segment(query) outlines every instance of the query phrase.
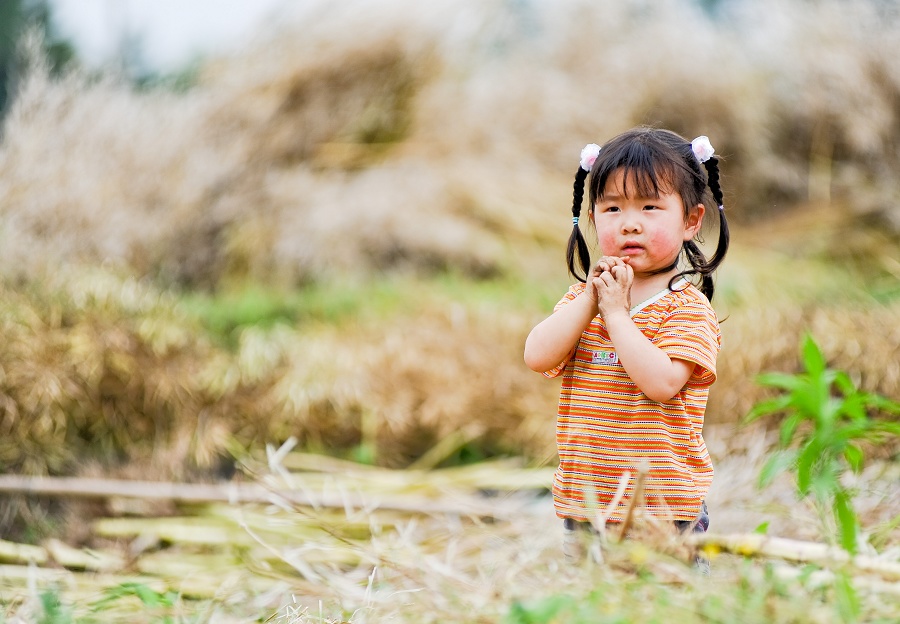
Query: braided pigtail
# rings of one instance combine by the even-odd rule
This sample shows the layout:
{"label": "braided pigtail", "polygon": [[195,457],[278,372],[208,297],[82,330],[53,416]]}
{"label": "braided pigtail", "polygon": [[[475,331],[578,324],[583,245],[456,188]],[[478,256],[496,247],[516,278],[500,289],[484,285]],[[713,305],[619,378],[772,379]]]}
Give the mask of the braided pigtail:
{"label": "braided pigtail", "polygon": [[700,276],[700,289],[711,302],[714,294],[714,284],[712,275],[723,261],[729,247],[730,235],[724,208],[724,199],[720,183],[719,162],[706,136],[700,136],[692,142],[692,150],[694,154],[707,171],[707,183],[718,209],[719,234],[716,248],[711,258],[707,260],[697,244],[692,240],[685,242],[683,246],[686,256],[691,268],[674,277],[672,283],[679,277],[692,274]]}
{"label": "braided pigtail", "polygon": [[[579,227],[579,221],[583,201],[585,182],[589,172],[600,151],[600,147],[595,144],[589,144],[581,151],[581,164],[576,172],[573,188],[572,220],[573,228],[567,244],[567,263],[570,274],[580,282],[585,283],[590,269],[590,253],[586,242]],[[576,255],[581,272],[585,276],[580,275],[575,265]]]}
{"label": "braided pigtail", "polygon": [[714,270],[708,269],[709,264],[700,248],[692,239],[683,243],[683,248],[688,261],[694,269],[685,271],[674,277],[672,282],[683,276],[691,274],[696,274],[700,276],[700,283],[699,288],[707,298],[711,301],[714,293],[714,283],[711,275]]}
{"label": "braided pigtail", "polygon": [[[590,253],[586,242],[578,225],[584,193],[584,183],[588,173],[580,166],[575,177],[573,197],[572,213],[573,228],[568,241],[567,250],[567,263],[570,274],[581,282],[586,282],[586,277],[590,269]],[[583,276],[578,273],[575,266],[576,254]]]}
{"label": "braided pigtail", "polygon": [[720,184],[718,158],[713,157],[704,163],[708,173],[708,183],[714,199],[718,208],[719,232],[717,247],[713,256],[709,263],[713,265],[713,271],[721,264],[728,249],[730,241],[730,234],[725,213],[723,193]]}

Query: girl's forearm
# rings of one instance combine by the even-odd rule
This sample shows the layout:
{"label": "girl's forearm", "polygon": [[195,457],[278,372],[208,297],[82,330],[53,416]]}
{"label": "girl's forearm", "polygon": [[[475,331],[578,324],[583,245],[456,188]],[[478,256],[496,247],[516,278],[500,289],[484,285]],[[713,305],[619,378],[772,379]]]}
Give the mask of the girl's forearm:
{"label": "girl's forearm", "polygon": [[579,341],[583,332],[598,313],[597,303],[584,291],[570,302],[552,314],[534,328],[526,339],[524,357],[525,363],[535,372],[544,372],[552,369],[563,361]]}
{"label": "girl's forearm", "polygon": [[652,343],[635,325],[627,311],[622,310],[606,316],[604,320],[611,340],[614,345],[619,361],[632,380],[647,397],[655,401],[662,402],[668,401],[682,389],[693,371],[693,364],[683,360],[672,359],[663,351]]}

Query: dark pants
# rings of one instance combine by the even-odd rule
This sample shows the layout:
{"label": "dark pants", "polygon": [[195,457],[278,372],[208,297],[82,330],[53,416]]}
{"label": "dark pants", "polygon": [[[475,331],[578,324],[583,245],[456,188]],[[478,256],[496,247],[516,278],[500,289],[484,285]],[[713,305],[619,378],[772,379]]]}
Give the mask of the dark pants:
{"label": "dark pants", "polygon": [[[590,554],[591,558],[598,562],[602,561],[602,554],[599,549],[599,540],[589,539],[599,533],[590,522],[580,521],[569,518],[563,518],[564,532],[564,542],[563,549],[567,559],[573,562],[583,560],[586,555]],[[701,505],[700,513],[697,518],[691,521],[674,521],[675,526],[680,533],[705,533],[710,525],[710,519],[705,501]],[[709,562],[699,556],[695,564],[705,574],[709,575]],[[616,523],[607,523],[608,528]]]}
{"label": "dark pants", "polygon": [[[705,501],[701,505],[700,513],[696,519],[692,521],[674,521],[675,526],[679,532],[684,533],[689,531],[693,533],[706,533],[710,524],[710,519]],[[579,521],[569,518],[563,518],[565,531],[574,531],[578,530],[596,533],[596,530],[590,522]],[[613,525],[616,523],[607,523],[607,526]]]}
{"label": "dark pants", "polygon": [[706,533],[710,524],[710,519],[705,501],[702,501],[700,513],[694,521],[675,521],[675,526],[681,533],[685,533],[689,531],[693,533]]}

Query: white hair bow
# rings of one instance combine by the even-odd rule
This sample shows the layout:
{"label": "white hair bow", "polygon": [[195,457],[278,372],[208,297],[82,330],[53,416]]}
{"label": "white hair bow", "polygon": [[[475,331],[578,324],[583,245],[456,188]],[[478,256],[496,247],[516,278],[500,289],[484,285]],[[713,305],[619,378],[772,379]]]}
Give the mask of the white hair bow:
{"label": "white hair bow", "polygon": [[580,165],[582,169],[589,172],[597,158],[601,150],[599,145],[591,143],[587,145],[582,149],[580,159]]}
{"label": "white hair bow", "polygon": [[703,163],[710,159],[715,153],[714,149],[706,135],[700,135],[691,142],[692,150],[700,163]]}

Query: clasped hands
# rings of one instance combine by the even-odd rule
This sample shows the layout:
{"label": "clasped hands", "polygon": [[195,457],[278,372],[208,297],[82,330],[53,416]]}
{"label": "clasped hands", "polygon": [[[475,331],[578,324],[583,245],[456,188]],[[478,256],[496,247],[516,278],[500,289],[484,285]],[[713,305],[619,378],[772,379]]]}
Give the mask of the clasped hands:
{"label": "clasped hands", "polygon": [[629,314],[631,306],[631,289],[634,279],[634,273],[632,268],[628,263],[629,257],[604,256],[597,261],[588,277],[586,285],[586,292],[597,304],[599,314],[604,318],[613,313],[623,311]]}

